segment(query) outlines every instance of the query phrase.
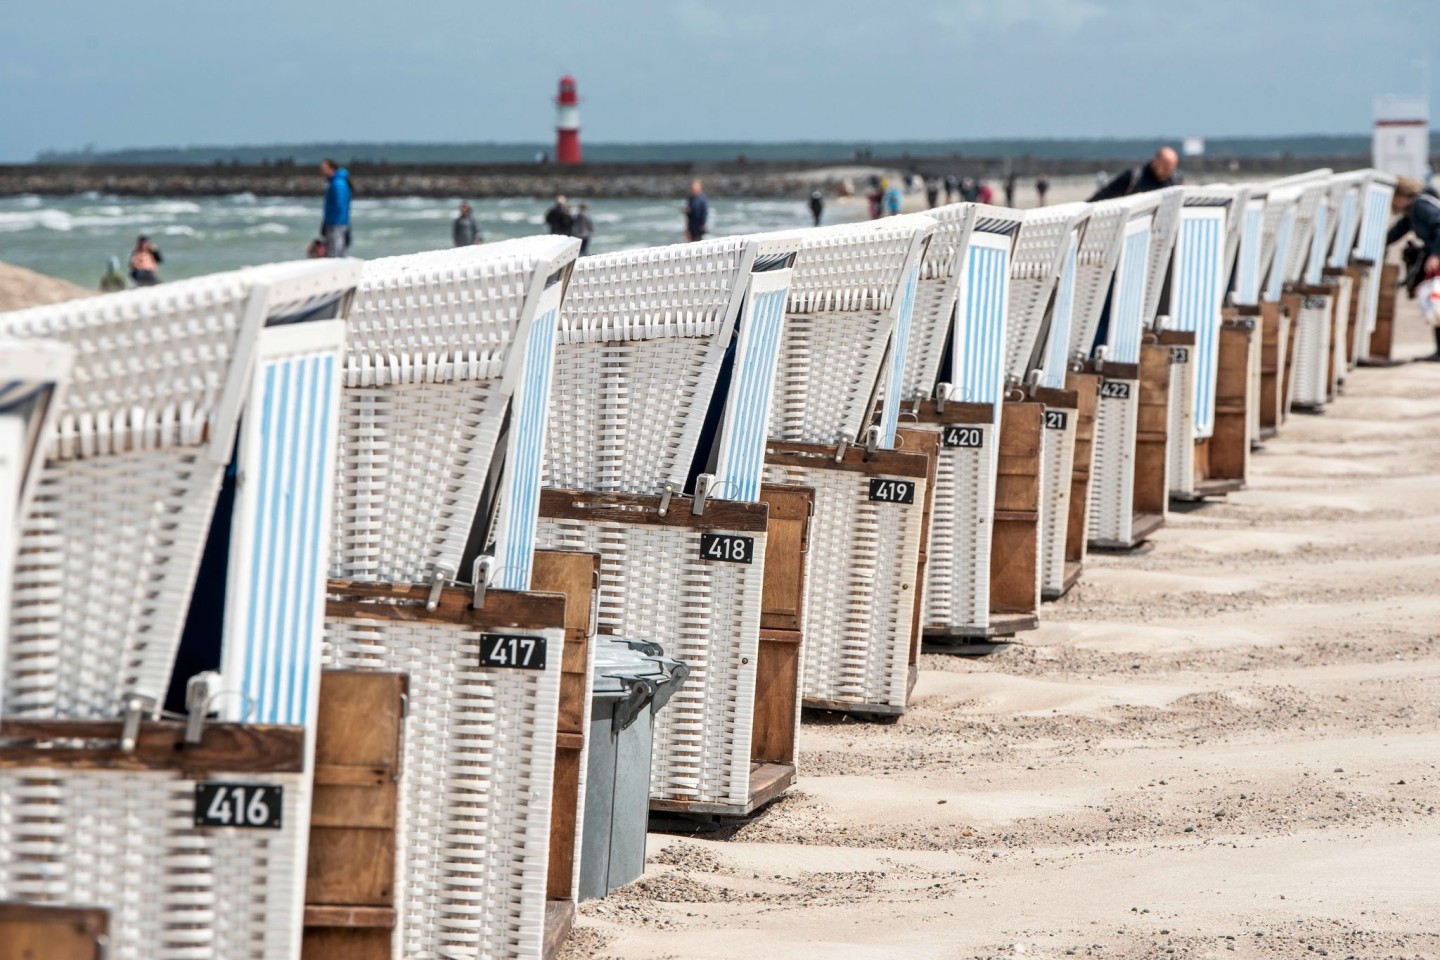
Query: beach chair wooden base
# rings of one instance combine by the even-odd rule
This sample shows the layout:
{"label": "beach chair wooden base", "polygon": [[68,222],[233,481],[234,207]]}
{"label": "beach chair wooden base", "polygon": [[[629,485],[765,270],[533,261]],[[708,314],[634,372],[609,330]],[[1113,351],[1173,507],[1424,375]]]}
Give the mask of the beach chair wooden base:
{"label": "beach chair wooden base", "polygon": [[1061,595],[1070,588],[1065,582],[1067,562],[1065,556],[1068,527],[1079,397],[1075,391],[1040,387],[1033,390],[1030,398],[1045,405],[1042,447],[1042,479],[1039,532],[1039,566],[1040,596],[1042,600]]}
{"label": "beach chair wooden base", "polygon": [[990,615],[979,636],[988,638],[1013,636],[1018,632],[1038,629],[1039,592],[1039,532],[1042,480],[1041,476],[1045,405],[1039,402],[1006,402],[1002,408],[995,510],[991,548]]}
{"label": "beach chair wooden base", "polygon": [[1396,296],[1398,291],[1398,276],[1399,264],[1386,263],[1381,266],[1379,295],[1374,328],[1368,342],[1368,351],[1361,360],[1366,366],[1385,367],[1397,365],[1402,362],[1392,358]]}
{"label": "beach chair wooden base", "polygon": [[96,960],[108,956],[109,911],[101,909],[13,903],[0,903],[0,960]]}
{"label": "beach chair wooden base", "polygon": [[560,899],[550,898],[546,903],[542,952],[542,960],[554,960],[558,957],[573,926],[576,911],[575,902],[570,899]]}
{"label": "beach chair wooden base", "polygon": [[1293,314],[1279,301],[1264,301],[1257,307],[1241,307],[1233,315],[1253,318],[1257,323],[1260,347],[1260,360],[1257,404],[1259,421],[1253,425],[1255,432],[1266,437],[1277,435],[1286,407],[1285,383],[1287,376]]}
{"label": "beach chair wooden base", "polygon": [[1066,561],[1061,585],[1058,590],[1042,590],[1042,599],[1046,601],[1057,601],[1067,595],[1083,575],[1083,563],[1076,561]]}
{"label": "beach chair wooden base", "polygon": [[652,799],[649,808],[652,813],[652,823],[665,824],[668,818],[654,819],[653,814],[662,814],[724,819],[747,818],[783,794],[795,781],[796,769],[794,764],[766,763],[752,763],[749,776],[750,794],[746,802],[739,804],[731,804],[701,801],[664,800]]}
{"label": "beach chair wooden base", "polygon": [[925,633],[925,644],[943,650],[947,644],[955,643],[961,645],[968,640],[992,640],[1013,638],[1019,633],[1039,629],[1039,618],[1037,613],[1003,613],[992,613],[989,624],[983,627],[963,626],[946,629],[927,629]]}
{"label": "beach chair wooden base", "polygon": [[1067,527],[1065,557],[1068,569],[1071,563],[1082,569],[1088,542],[1088,516],[1089,494],[1094,457],[1095,433],[1100,388],[1103,379],[1099,374],[1071,371],[1066,378],[1066,389],[1075,392],[1078,400],[1075,430],[1075,451],[1073,456],[1071,490]]}
{"label": "beach chair wooden base", "polygon": [[1217,371],[1215,417],[1212,435],[1196,441],[1193,453],[1194,479],[1191,489],[1183,495],[1172,494],[1172,499],[1193,501],[1222,496],[1244,488],[1248,470],[1252,438],[1250,413],[1253,353],[1251,346],[1256,327],[1251,317],[1230,317],[1222,323],[1217,353]]}

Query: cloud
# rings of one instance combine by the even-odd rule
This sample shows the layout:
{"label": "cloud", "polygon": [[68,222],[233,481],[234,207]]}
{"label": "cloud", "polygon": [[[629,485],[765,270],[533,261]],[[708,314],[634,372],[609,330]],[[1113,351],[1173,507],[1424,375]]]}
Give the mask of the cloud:
{"label": "cloud", "polygon": [[1093,0],[950,0],[946,5],[931,10],[931,18],[940,26],[951,31],[960,39],[969,41],[977,34],[1023,27],[1034,28],[1042,32],[1066,35],[1073,34],[1088,23],[1107,14],[1105,9]]}

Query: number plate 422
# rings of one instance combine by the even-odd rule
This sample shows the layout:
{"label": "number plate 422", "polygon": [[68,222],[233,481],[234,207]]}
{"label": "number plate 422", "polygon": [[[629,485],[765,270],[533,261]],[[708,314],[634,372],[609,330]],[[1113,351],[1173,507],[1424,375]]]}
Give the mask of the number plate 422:
{"label": "number plate 422", "polygon": [[1130,395],[1130,383],[1126,381],[1104,381],[1101,386],[1100,395],[1103,398],[1116,399],[1129,399]]}
{"label": "number plate 422", "polygon": [[195,785],[194,823],[198,827],[220,827],[278,829],[282,828],[283,788],[277,785],[245,784],[210,782],[200,782]]}

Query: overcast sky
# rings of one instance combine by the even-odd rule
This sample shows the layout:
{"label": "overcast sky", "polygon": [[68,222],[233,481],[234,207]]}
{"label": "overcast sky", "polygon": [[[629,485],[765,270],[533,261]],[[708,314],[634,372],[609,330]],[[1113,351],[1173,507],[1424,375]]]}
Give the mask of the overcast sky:
{"label": "overcast sky", "polygon": [[1352,133],[1368,130],[1375,94],[1420,92],[1420,58],[1429,53],[1440,73],[1440,0],[858,0],[507,0],[356,0],[324,4],[303,0],[155,0],[134,4],[85,0],[9,0],[0,19],[0,160],[27,160],[47,148],[349,141],[548,141],[553,135],[555,81],[567,71],[578,77],[584,137],[597,141],[859,139]]}

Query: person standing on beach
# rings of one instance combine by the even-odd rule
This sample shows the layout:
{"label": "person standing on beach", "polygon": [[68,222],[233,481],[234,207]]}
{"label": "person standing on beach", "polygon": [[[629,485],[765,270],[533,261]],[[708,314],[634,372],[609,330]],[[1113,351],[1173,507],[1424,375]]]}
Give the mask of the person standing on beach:
{"label": "person standing on beach", "polygon": [[569,211],[566,197],[562,195],[556,197],[554,205],[546,212],[545,219],[550,235],[570,236],[573,218]]}
{"label": "person standing on beach", "polygon": [[1413,295],[1419,300],[1422,316],[1432,328],[1436,346],[1435,353],[1422,359],[1431,362],[1440,362],[1440,194],[1435,189],[1409,177],[1400,177],[1396,184],[1391,205],[1392,212],[1401,215],[1387,234],[1387,247],[1413,232],[1423,248]]}
{"label": "person standing on beach", "polygon": [[593,222],[589,214],[588,204],[582,202],[572,222],[570,236],[581,240],[579,255],[583,256],[588,254],[588,248],[593,231]]}
{"label": "person standing on beach", "polygon": [[931,178],[926,180],[925,185],[925,189],[928,207],[933,208],[937,206],[940,189],[940,183],[938,179]]}
{"label": "person standing on beach", "polygon": [[350,244],[350,212],[352,192],[347,169],[339,167],[333,159],[327,158],[320,163],[320,171],[328,182],[324,200],[321,234],[326,243],[327,256],[333,258],[344,257]]}
{"label": "person standing on beach", "polygon": [[120,257],[113,256],[108,259],[107,268],[100,281],[99,288],[101,292],[115,292],[127,289],[126,280],[121,270]]}
{"label": "person standing on beach", "polygon": [[468,202],[461,202],[459,209],[459,214],[452,224],[452,238],[453,246],[460,247],[472,245],[483,242],[483,238],[475,221],[472,214],[472,209]]}
{"label": "person standing on beach", "polygon": [[984,204],[992,204],[994,197],[994,190],[983,180],[978,182],[976,197],[978,202]]}
{"label": "person standing on beach", "polygon": [[1045,206],[1046,202],[1046,198],[1049,188],[1049,184],[1048,177],[1041,173],[1036,179],[1035,186],[1039,200],[1039,206]]}
{"label": "person standing on beach", "polygon": [[1012,170],[1007,176],[1004,182],[1005,203],[1006,207],[1014,208],[1014,202],[1017,185],[1017,179],[1015,174]]}
{"label": "person standing on beach", "polygon": [[684,208],[686,223],[686,240],[690,242],[701,241],[708,229],[708,199],[704,193],[701,181],[695,180],[690,185],[690,194],[685,203]]}
{"label": "person standing on beach", "polygon": [[813,218],[813,225],[817,227],[820,225],[824,207],[824,202],[822,193],[817,190],[812,192],[808,206]]}
{"label": "person standing on beach", "polygon": [[898,215],[901,210],[903,199],[901,188],[898,182],[892,182],[885,194],[885,200],[886,214],[891,216]]}
{"label": "person standing on beach", "polygon": [[159,283],[158,266],[164,260],[159,250],[152,244],[147,236],[141,234],[138,238],[129,260],[131,278],[137,287],[152,286]]}
{"label": "person standing on beach", "polygon": [[1147,164],[1124,170],[1088,198],[1090,202],[1117,198],[1166,188],[1173,184],[1179,160],[1176,150],[1163,145]]}
{"label": "person standing on beach", "polygon": [[953,173],[945,175],[944,184],[945,197],[947,204],[953,202],[953,198],[959,191],[960,183],[958,178]]}

